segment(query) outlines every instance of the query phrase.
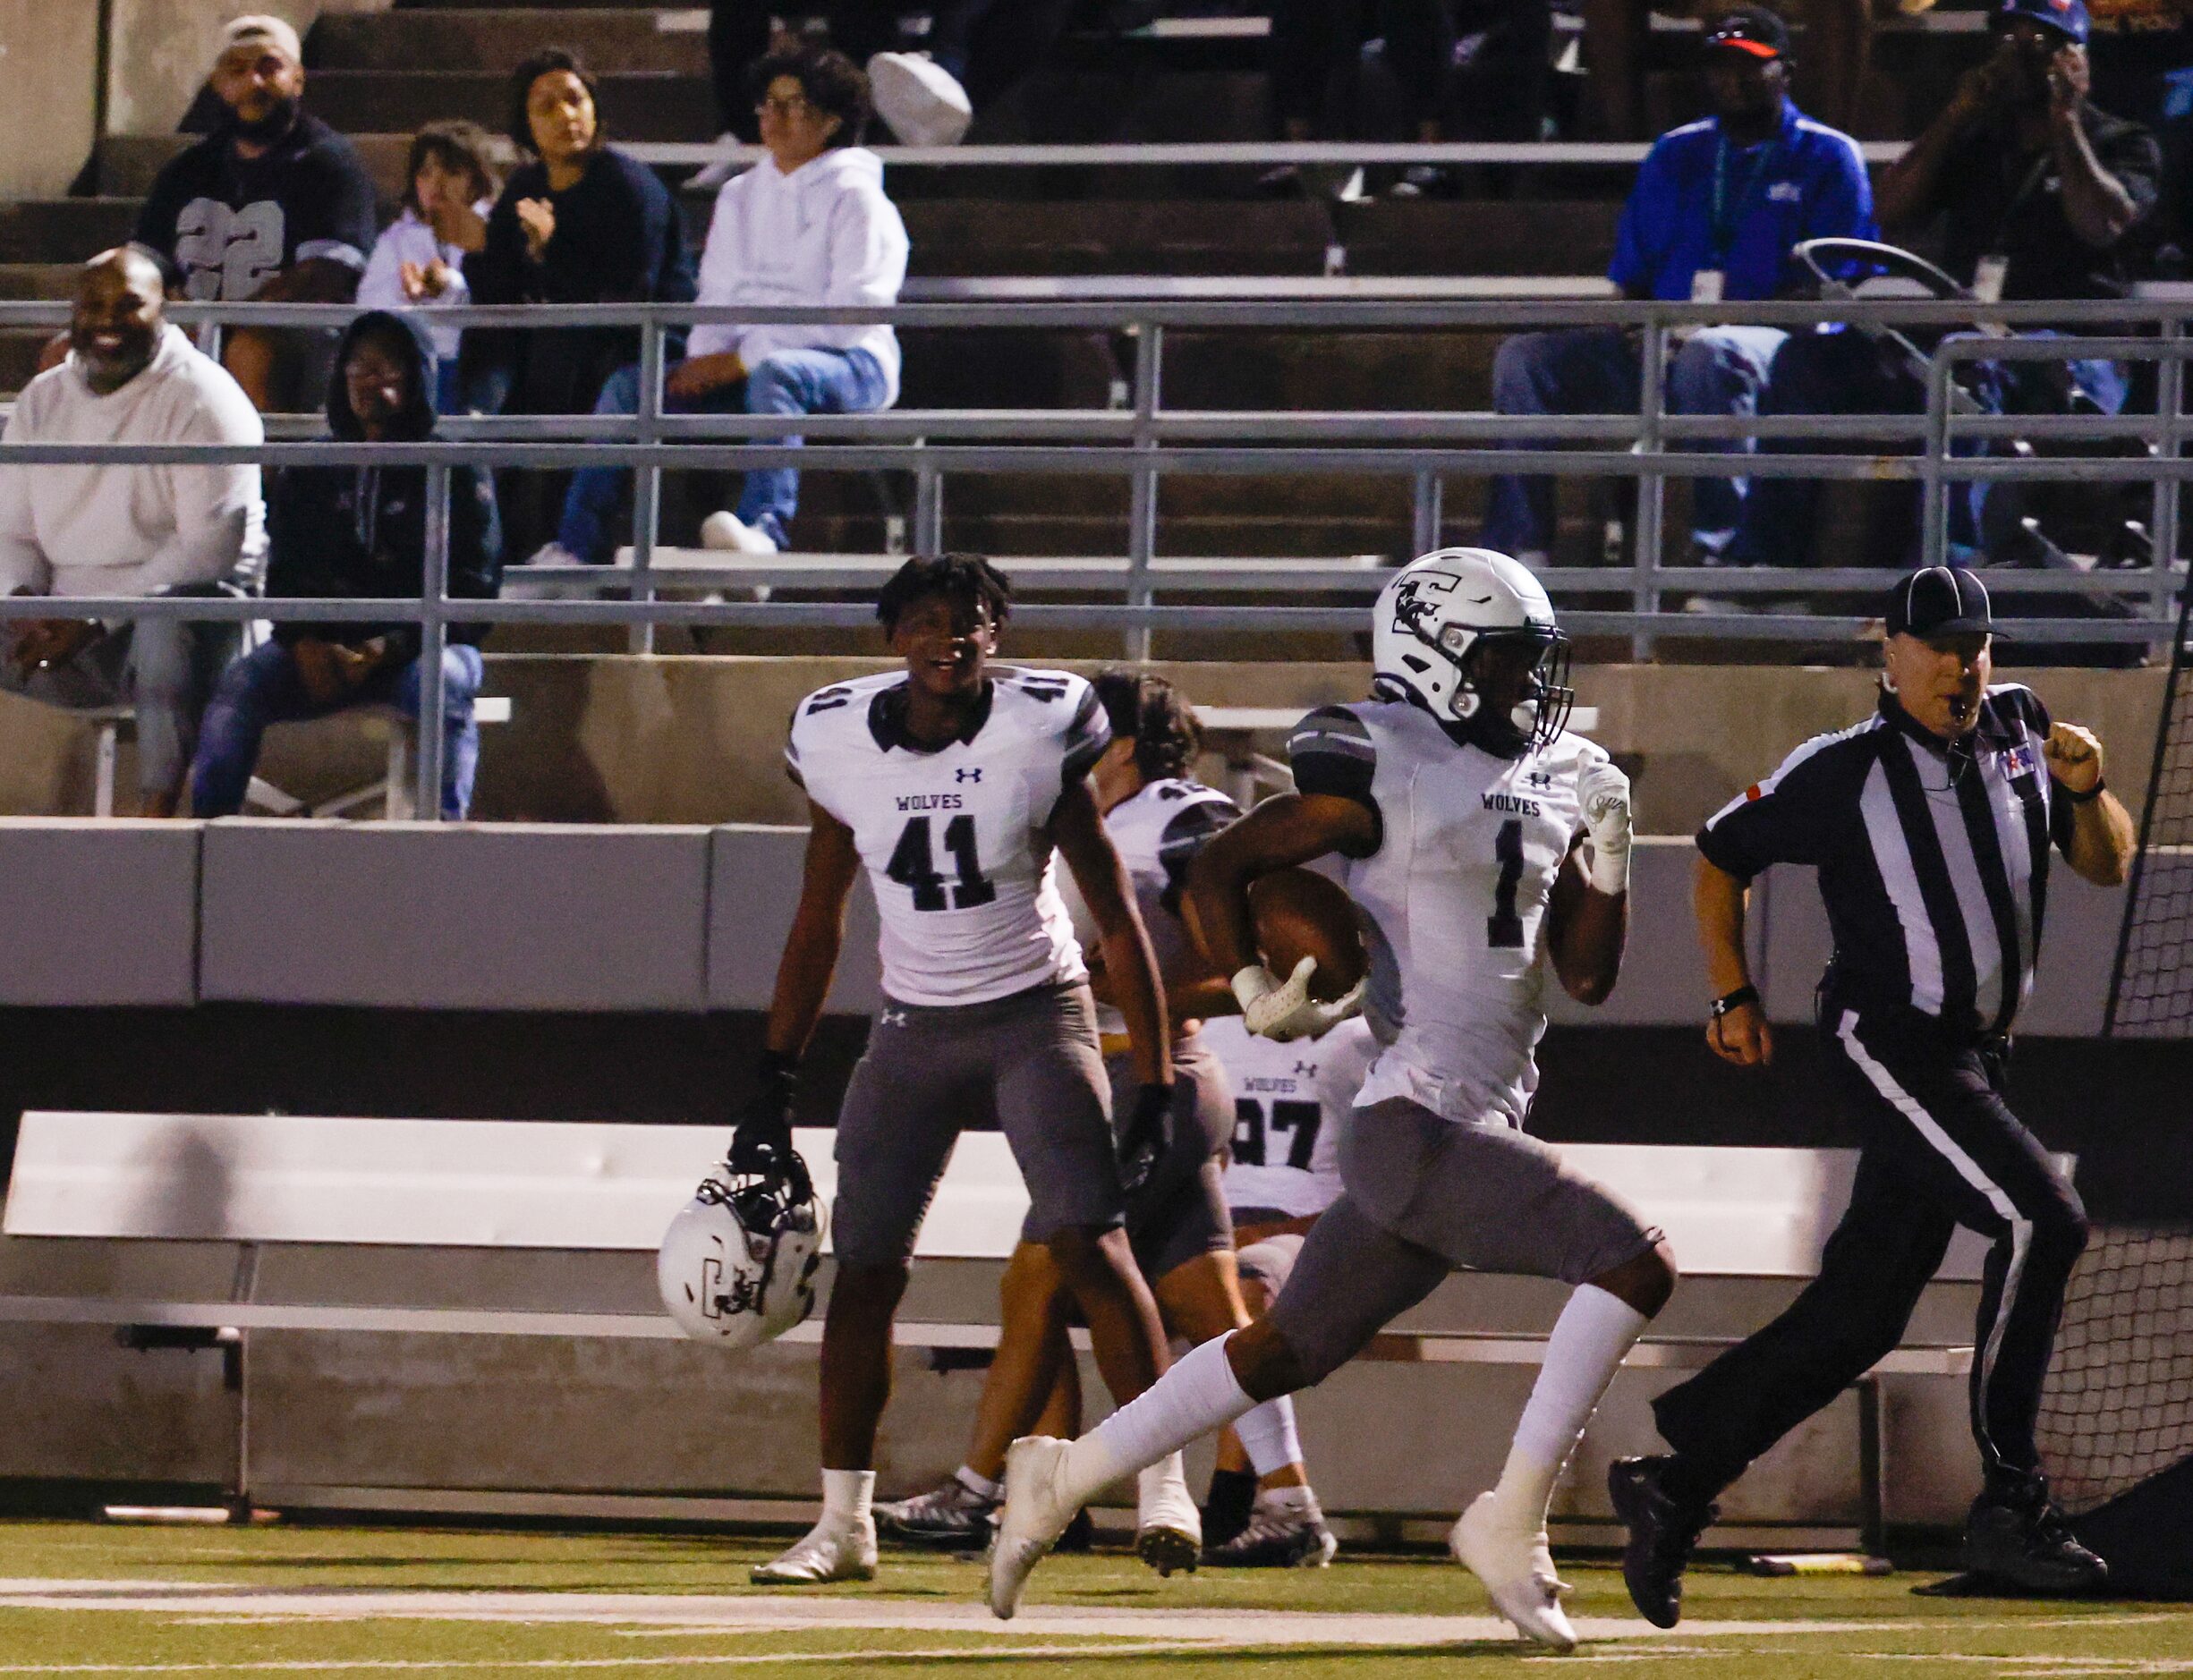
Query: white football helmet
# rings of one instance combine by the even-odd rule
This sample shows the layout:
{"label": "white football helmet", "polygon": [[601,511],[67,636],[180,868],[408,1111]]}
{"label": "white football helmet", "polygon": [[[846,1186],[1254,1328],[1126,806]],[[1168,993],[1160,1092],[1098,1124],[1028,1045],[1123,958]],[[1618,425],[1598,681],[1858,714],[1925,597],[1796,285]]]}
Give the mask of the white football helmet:
{"label": "white football helmet", "polygon": [[658,1283],[667,1309],[689,1336],[739,1350],[773,1339],[805,1319],[813,1308],[825,1219],[806,1168],[795,1151],[786,1150],[769,1172],[739,1175],[722,1164],[702,1181],[692,1201],[674,1218],[659,1250]]}
{"label": "white football helmet", "polygon": [[[1469,724],[1487,749],[1509,757],[1548,745],[1565,725],[1575,698],[1567,683],[1568,648],[1545,590],[1526,565],[1505,555],[1484,548],[1454,547],[1426,554],[1398,572],[1383,589],[1374,607],[1372,651],[1375,690],[1384,698],[1415,700],[1439,718]],[[1489,643],[1521,642],[1537,650],[1528,686],[1507,719],[1486,717],[1473,668],[1475,657]]]}

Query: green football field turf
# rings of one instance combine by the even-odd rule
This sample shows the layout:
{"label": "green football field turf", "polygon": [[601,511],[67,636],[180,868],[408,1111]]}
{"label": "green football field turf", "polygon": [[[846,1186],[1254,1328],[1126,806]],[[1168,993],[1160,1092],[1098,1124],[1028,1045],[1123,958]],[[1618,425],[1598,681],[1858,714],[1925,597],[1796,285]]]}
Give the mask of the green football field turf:
{"label": "green football field turf", "polygon": [[158,1528],[30,1523],[0,1523],[0,1675],[671,1675],[964,1674],[987,1680],[1261,1676],[1358,1680],[1489,1675],[1557,1663],[1651,1680],[1693,1675],[1778,1680],[1870,1680],[1919,1672],[1983,1679],[2193,1673],[2193,1607],[1947,1600],[1912,1597],[1916,1577],[1757,1579],[1707,1564],[1692,1574],[1685,1625],[1670,1634],[1650,1629],[1630,1611],[1618,1574],[1604,1566],[1564,1565],[1585,1644],[1571,1657],[1538,1654],[1498,1634],[1480,1591],[1458,1567],[1426,1557],[1360,1557],[1316,1573],[1212,1572],[1161,1582],[1125,1555],[1054,1558],[1042,1565],[1020,1619],[999,1625],[980,1608],[981,1570],[973,1563],[888,1551],[880,1580],[801,1595],[749,1588],[745,1571],[775,1545],[745,1538],[379,1528]]}

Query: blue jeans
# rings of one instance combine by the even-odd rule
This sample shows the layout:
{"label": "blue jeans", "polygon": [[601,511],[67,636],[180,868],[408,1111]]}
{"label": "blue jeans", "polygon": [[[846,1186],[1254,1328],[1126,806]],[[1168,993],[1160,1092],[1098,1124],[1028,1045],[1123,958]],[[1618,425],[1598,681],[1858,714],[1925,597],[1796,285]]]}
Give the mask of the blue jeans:
{"label": "blue jeans", "polygon": [[[1925,393],[1920,376],[1903,354],[1853,329],[1793,335],[1776,356],[1758,412],[1771,415],[1900,414],[1924,412]],[[1962,363],[1960,378],[1987,413],[2120,412],[2129,395],[2124,364],[2081,358],[2065,362],[1986,361]],[[1820,483],[1810,479],[1763,477],[1747,499],[1738,536],[1726,553],[1732,564],[1803,567],[1812,556]],[[2003,506],[1989,512],[1989,483],[1951,480],[1947,484],[1948,543],[1968,561],[1989,547],[1988,534],[2016,522]],[[1804,454],[1867,446],[1791,437],[1764,444],[1767,452]],[[1988,453],[1984,440],[1959,443],[1955,454],[1971,457]],[[1869,447],[1886,450],[1909,447],[1883,442]],[[2016,497],[1998,498],[2014,513]],[[1901,564],[1896,556],[1881,556],[1880,564]]]}
{"label": "blue jeans", "polygon": [[[318,702],[306,693],[289,648],[269,641],[229,666],[203,717],[191,776],[191,814],[198,819],[233,815],[242,809],[267,726],[326,716],[362,704],[389,704],[416,719],[420,712],[421,666],[419,659],[378,670],[360,689],[333,703]],[[463,819],[469,811],[479,757],[479,734],[473,705],[483,679],[483,661],[477,647],[452,643],[444,652],[445,707],[442,813],[446,819]]]}
{"label": "blue jeans", "polygon": [[[667,412],[794,415],[873,412],[886,405],[888,382],[880,363],[864,350],[801,349],[778,352],[752,367],[741,383],[720,388],[694,403],[667,399]],[[570,553],[591,564],[608,564],[614,556],[611,526],[622,505],[625,474],[616,468],[586,468],[574,472],[565,504],[557,540]],[[744,523],[765,532],[780,549],[788,546],[786,527],[797,506],[798,471],[787,467],[749,471],[735,514]],[[630,364],[606,380],[593,412],[599,415],[632,415],[638,412],[639,369]],[[802,440],[795,435],[776,441],[795,447]]]}
{"label": "blue jeans", "polygon": [[[1639,344],[1620,328],[1577,328],[1517,335],[1503,341],[1496,356],[1493,377],[1494,407],[1499,413],[1518,415],[1635,414],[1642,392]],[[1748,415],[1754,413],[1772,358],[1787,335],[1775,328],[1715,326],[1696,333],[1677,350],[1666,377],[1666,412],[1679,415]],[[1554,524],[1552,479],[1504,475],[1493,479],[1483,539],[1489,546],[1512,555],[1550,549]],[[1693,480],[1693,526],[1696,543],[1716,554],[1725,547],[1736,528],[1747,482],[1743,478],[1704,477]],[[1750,452],[1748,442],[1700,440],[1683,446],[1700,452]]]}

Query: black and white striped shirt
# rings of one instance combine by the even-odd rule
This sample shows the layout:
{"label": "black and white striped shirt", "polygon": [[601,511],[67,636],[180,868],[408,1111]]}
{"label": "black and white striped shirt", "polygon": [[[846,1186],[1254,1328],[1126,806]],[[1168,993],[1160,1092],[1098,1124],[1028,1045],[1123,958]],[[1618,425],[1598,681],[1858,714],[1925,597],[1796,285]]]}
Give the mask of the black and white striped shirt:
{"label": "black and white striped shirt", "polygon": [[1915,1008],[1960,1035],[2007,1032],[2032,981],[2044,914],[2051,844],[2069,849],[2074,808],[2053,789],[2043,753],[2052,726],[2043,702],[2025,686],[2002,685],[1986,691],[1976,731],[1951,746],[1917,725],[1886,692],[1874,717],[1847,730],[1814,738],[1707,821],[1696,841],[1708,861],[1746,881],[1777,861],[1816,865],[1836,952],[1825,984],[1834,1003],[1860,1010]]}

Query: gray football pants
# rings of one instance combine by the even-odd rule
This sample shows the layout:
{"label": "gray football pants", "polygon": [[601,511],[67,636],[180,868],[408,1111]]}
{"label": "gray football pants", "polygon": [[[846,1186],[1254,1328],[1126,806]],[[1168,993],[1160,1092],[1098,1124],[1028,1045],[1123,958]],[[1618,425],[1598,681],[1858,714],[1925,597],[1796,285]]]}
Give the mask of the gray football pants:
{"label": "gray football pants", "polygon": [[1313,1385],[1355,1356],[1391,1320],[1424,1300],[1450,1272],[1460,1268],[1552,1277],[1576,1285],[1604,1274],[1652,1248],[1662,1237],[1613,1193],[1566,1166],[1553,1148],[1505,1125],[1453,1122],[1404,1099],[1390,1099],[1358,1111],[1339,1154],[1344,1192],[1313,1226],[1269,1316]]}

